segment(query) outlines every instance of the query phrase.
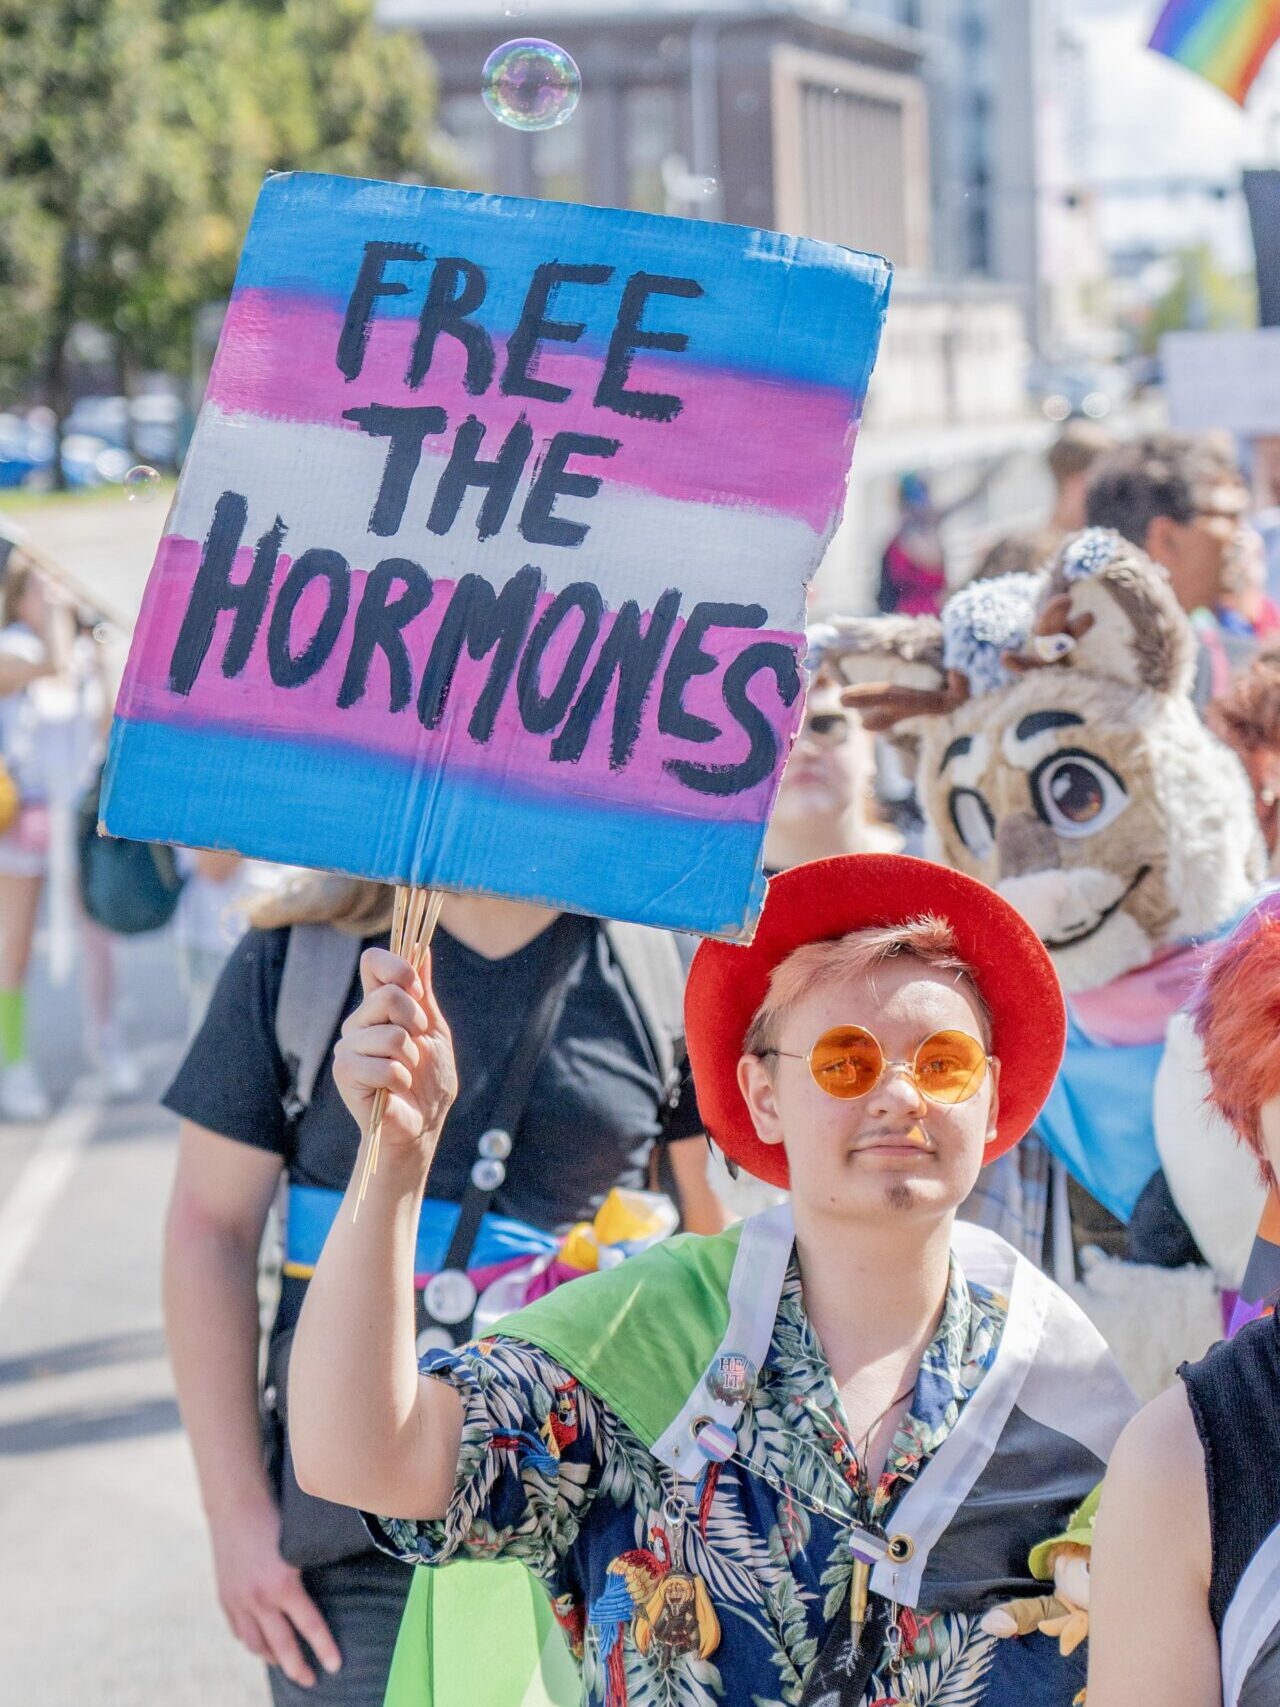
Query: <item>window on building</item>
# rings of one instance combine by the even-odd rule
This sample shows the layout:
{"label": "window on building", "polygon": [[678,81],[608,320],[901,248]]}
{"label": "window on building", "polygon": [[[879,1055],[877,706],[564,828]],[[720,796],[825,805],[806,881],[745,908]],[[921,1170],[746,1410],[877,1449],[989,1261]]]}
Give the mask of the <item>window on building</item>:
{"label": "window on building", "polygon": [[625,95],[625,133],[627,204],[638,211],[663,213],[668,210],[663,180],[662,162],[680,152],[678,92],[668,85],[629,88]]}
{"label": "window on building", "polygon": [[907,249],[902,187],[905,169],[902,107],[894,101],[808,84],[802,91],[802,118],[804,153],[808,168],[805,189],[808,233],[828,241],[847,244],[901,258]]}
{"label": "window on building", "polygon": [[460,178],[467,189],[492,190],[496,184],[496,126],[478,94],[453,95],[441,103],[440,125],[450,139],[456,152]]}

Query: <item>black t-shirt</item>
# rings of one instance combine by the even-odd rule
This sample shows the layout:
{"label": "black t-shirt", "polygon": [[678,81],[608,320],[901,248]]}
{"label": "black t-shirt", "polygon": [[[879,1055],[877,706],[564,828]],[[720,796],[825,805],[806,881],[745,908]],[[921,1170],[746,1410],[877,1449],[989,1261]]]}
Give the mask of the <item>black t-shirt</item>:
{"label": "black t-shirt", "polygon": [[[509,1061],[540,985],[551,946],[550,929],[572,929],[581,939],[562,1016],[541,1060],[494,1209],[552,1232],[591,1218],[612,1187],[645,1187],[654,1143],[695,1136],[701,1129],[687,1074],[677,1104],[667,1110],[658,1065],[632,994],[599,921],[567,915],[516,953],[490,961],[438,928],[433,945],[433,985],[453,1035],[460,1087],[430,1173],[429,1196],[459,1202],[496,1099],[494,1082]],[[214,992],[207,1015],[163,1101],[167,1108],[220,1135],[282,1155],[290,1182],[345,1190],[356,1159],[360,1136],[327,1067],[319,1075],[311,1102],[295,1125],[284,1114],[290,1076],[275,1036],[275,1017],[289,932],[250,930],[232,953]],[[343,1018],[357,1007],[361,994],[358,974],[347,996]],[[386,935],[367,944],[386,947]]]}

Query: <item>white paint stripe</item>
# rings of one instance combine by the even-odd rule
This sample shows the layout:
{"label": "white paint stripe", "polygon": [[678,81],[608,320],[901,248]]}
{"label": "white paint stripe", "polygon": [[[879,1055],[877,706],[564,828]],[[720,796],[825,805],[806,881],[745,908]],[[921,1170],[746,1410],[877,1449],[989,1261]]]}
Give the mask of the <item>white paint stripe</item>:
{"label": "white paint stripe", "polygon": [[86,1101],[73,1100],[45,1123],[35,1147],[10,1194],[0,1207],[0,1308],[37,1243],[52,1212],[92,1134],[99,1109]]}
{"label": "white paint stripe", "polygon": [[[443,580],[476,571],[498,585],[531,561],[544,570],[550,591],[584,578],[600,586],[611,605],[635,597],[648,610],[666,587],[697,587],[700,600],[763,603],[770,612],[768,627],[800,632],[805,624],[802,580],[817,568],[823,540],[802,521],[771,513],[679,502],[608,484],[607,464],[597,464],[605,480],[595,497],[560,499],[556,514],[589,525],[587,537],[578,548],[530,545],[515,526],[532,478],[526,473],[502,530],[482,543],[475,534],[481,491],[467,494],[456,525],[442,538],[425,526],[445,459],[424,454],[413,481],[401,524],[393,537],[376,536],[367,530],[386,464],[387,441],[321,424],[289,427],[224,414],[207,404],[201,412],[197,479],[183,477],[165,532],[200,541],[207,535],[218,495],[229,488],[247,497],[249,510],[243,545],[250,547],[281,513],[289,528],[283,549],[292,558],[311,546],[338,550],[354,567],[369,569],[383,556],[406,556]],[[589,459],[578,459],[574,469],[591,472]]]}
{"label": "white paint stripe", "polygon": [[1280,1622],[1280,1529],[1279,1525],[1270,1534],[1249,1563],[1236,1588],[1224,1619],[1221,1640],[1221,1662],[1224,1707],[1236,1707],[1250,1668]]}

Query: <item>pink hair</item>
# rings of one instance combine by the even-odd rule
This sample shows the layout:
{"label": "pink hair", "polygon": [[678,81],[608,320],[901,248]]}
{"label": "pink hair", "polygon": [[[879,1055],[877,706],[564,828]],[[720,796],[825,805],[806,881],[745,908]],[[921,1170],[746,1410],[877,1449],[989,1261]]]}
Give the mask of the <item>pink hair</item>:
{"label": "pink hair", "polygon": [[1211,1086],[1208,1101],[1217,1108],[1255,1155],[1265,1184],[1276,1186],[1276,1177],[1263,1146],[1260,1112],[1263,1105],[1280,1094],[1280,891],[1274,891],[1260,900],[1206,963],[1192,998],[1191,1010],[1196,1033],[1203,1045]]}
{"label": "pink hair", "polygon": [[742,1050],[746,1054],[762,1054],[770,1052],[781,1019],[817,984],[829,978],[854,978],[867,975],[884,962],[905,955],[966,982],[980,1013],[985,1033],[990,1034],[990,1010],[976,983],[972,968],[959,954],[951,925],[944,919],[928,912],[894,925],[862,928],[840,937],[801,945],[772,969],[767,993],[748,1029]]}

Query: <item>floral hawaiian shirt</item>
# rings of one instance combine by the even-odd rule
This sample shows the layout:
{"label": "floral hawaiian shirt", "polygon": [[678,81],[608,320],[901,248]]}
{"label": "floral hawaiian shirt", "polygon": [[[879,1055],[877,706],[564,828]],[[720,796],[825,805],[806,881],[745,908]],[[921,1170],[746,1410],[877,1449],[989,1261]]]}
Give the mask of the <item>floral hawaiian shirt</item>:
{"label": "floral hawaiian shirt", "polygon": [[601,1707],[883,1707],[902,1700],[921,1707],[1068,1707],[1085,1682],[1082,1653],[1067,1661],[1043,1635],[997,1642],[971,1614],[903,1610],[898,1619],[902,1665],[895,1676],[887,1606],[867,1625],[853,1675],[850,1530],[854,1520],[886,1525],[899,1500],[946,1437],[994,1359],[1005,1322],[1007,1300],[965,1279],[954,1256],[940,1325],[924,1356],[910,1409],[896,1432],[884,1472],[868,1501],[860,1496],[857,1458],[834,1380],[805,1310],[794,1255],[783,1287],[768,1358],[738,1423],[735,1451],[726,1463],[708,1466],[696,1484],[678,1483],[615,1414],[548,1354],[522,1341],[498,1338],[427,1356],[423,1370],[454,1385],[466,1407],[457,1485],[443,1522],[377,1519],[388,1550],[411,1562],[439,1565],[460,1557],[520,1561],[541,1580],[582,1671],[583,1703]]}

